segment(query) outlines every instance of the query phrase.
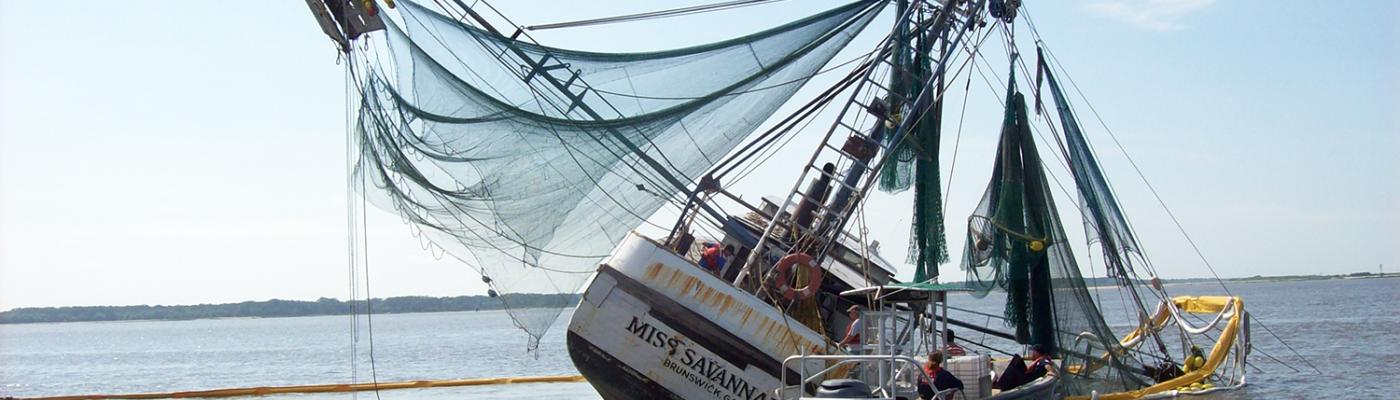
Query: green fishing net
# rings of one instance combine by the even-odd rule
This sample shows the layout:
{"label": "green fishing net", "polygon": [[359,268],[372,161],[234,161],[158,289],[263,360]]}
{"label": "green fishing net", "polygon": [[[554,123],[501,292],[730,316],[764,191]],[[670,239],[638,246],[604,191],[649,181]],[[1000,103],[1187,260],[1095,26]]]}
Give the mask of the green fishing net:
{"label": "green fishing net", "polygon": [[[891,153],[879,172],[879,189],[887,193],[898,193],[913,188],[914,194],[910,244],[907,261],[915,265],[914,283],[938,277],[938,265],[948,262],[939,163],[943,103],[941,93],[937,93],[944,83],[940,76],[933,87],[924,84],[938,75],[938,62],[933,57],[941,53],[934,45],[939,42],[936,32],[926,30],[903,40],[907,45],[898,47],[896,61],[904,66],[901,74],[895,74],[890,86],[905,99],[916,99],[922,95],[927,95],[938,100],[929,102],[922,109],[910,112],[912,121],[907,134],[901,137],[888,136],[890,141],[899,140],[886,144]],[[927,21],[914,21],[921,26]]]}
{"label": "green fishing net", "polygon": [[[514,321],[531,336],[534,347],[571,297],[627,233],[699,180],[699,176],[756,129],[865,26],[881,7],[879,2],[857,2],[766,31],[718,43],[662,52],[609,54],[551,48],[497,36],[407,1],[398,3],[398,18],[387,18],[386,41],[392,56],[378,58],[358,74],[361,91],[357,128],[359,156],[354,171],[359,190],[372,204],[403,216],[416,233],[483,274],[501,294]],[[511,307],[511,293],[554,294],[553,307]]]}
{"label": "green fishing net", "polygon": [[[984,196],[970,219],[963,264],[968,273],[967,285],[980,296],[993,289],[1003,289],[1007,295],[1005,315],[1019,343],[1044,345],[1050,353],[1063,358],[1061,380],[1066,396],[1089,395],[1092,391],[1113,392],[1138,389],[1147,386],[1141,362],[1136,358],[1128,356],[1105,322],[1096,302],[1086,286],[1059,218],[1029,124],[1025,97],[1017,91],[1013,74],[1008,84],[1006,113],[992,177]],[[1084,157],[1071,162],[1089,162]]]}
{"label": "green fishing net", "polygon": [[1127,279],[1133,271],[1129,262],[1129,254],[1141,254],[1139,246],[1125,217],[1079,125],[1058,81],[1044,63],[1039,63],[1038,73],[1043,75],[1050,89],[1062,127],[1069,164],[1080,198],[1079,204],[1084,221],[1086,236],[1090,244],[1098,243],[1102,246],[1111,274]]}

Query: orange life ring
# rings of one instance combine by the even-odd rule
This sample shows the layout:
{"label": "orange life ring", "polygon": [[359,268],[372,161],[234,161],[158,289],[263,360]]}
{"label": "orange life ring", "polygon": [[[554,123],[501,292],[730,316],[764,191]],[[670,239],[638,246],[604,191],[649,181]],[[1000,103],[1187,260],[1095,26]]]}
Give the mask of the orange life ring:
{"label": "orange life ring", "polygon": [[[795,253],[783,257],[775,267],[778,277],[777,289],[785,298],[790,299],[804,300],[812,297],[821,288],[822,272],[816,264],[811,256],[804,253]],[[806,287],[800,290],[788,286],[793,279],[794,271],[792,267],[799,264],[807,270],[809,279]]]}

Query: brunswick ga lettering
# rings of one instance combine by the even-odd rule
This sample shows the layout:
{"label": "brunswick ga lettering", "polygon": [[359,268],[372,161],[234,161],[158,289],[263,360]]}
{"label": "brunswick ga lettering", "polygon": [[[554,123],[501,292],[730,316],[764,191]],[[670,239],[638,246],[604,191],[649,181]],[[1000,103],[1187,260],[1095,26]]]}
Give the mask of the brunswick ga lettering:
{"label": "brunswick ga lettering", "polygon": [[[740,376],[730,371],[722,360],[701,355],[686,342],[678,338],[674,332],[667,332],[642,321],[637,316],[633,316],[626,329],[642,341],[655,347],[668,350],[668,356],[661,361],[664,367],[720,400],[769,400],[769,392],[756,388]],[[680,359],[672,359],[678,355]]]}

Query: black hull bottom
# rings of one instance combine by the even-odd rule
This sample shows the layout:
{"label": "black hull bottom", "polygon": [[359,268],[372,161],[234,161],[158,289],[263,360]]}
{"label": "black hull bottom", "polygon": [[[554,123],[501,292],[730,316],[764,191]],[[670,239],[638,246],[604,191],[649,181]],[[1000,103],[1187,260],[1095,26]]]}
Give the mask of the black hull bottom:
{"label": "black hull bottom", "polygon": [[682,400],[682,398],[653,381],[638,371],[631,368],[607,354],[583,338],[573,332],[568,332],[566,340],[570,356],[576,368],[581,374],[599,393],[605,400],[638,400],[667,399]]}

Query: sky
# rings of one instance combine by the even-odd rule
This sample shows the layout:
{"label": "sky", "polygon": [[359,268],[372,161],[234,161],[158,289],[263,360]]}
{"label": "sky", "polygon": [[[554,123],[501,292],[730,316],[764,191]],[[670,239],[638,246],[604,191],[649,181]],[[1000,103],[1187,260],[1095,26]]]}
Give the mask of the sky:
{"label": "sky", "polygon": [[[350,290],[346,173],[346,91],[344,65],[302,2],[72,1],[0,1],[0,311],[22,307],[220,303],[273,299],[347,298]],[[1030,1],[1026,10],[1037,31],[1092,107],[1076,109],[1157,271],[1164,278],[1352,273],[1400,270],[1400,34],[1400,4],[1389,2],[1190,1]],[[790,1],[693,22],[663,20],[629,26],[540,32],[535,37],[546,45],[595,51],[653,50],[719,40],[793,20],[839,3],[834,1]],[[371,209],[366,226],[373,297],[481,295],[487,291],[477,274],[458,262],[437,260],[395,215]],[[966,220],[987,182],[1001,110],[982,75],[969,75],[974,89],[958,143],[959,164],[944,163],[951,254],[960,255]],[[540,24],[701,4],[707,1],[673,0],[661,2],[598,1],[585,7],[561,1],[494,4],[519,24]],[[909,222],[908,194],[871,198],[865,217],[887,260],[903,261]],[[735,185],[735,190],[760,197],[791,186],[794,173]],[[949,280],[961,279],[955,262],[941,269]],[[1005,76],[1004,64],[981,70],[990,77]],[[912,277],[912,267],[904,265],[899,276]],[[1065,228],[1083,237],[1076,221]],[[785,156],[801,158],[810,148]]]}

